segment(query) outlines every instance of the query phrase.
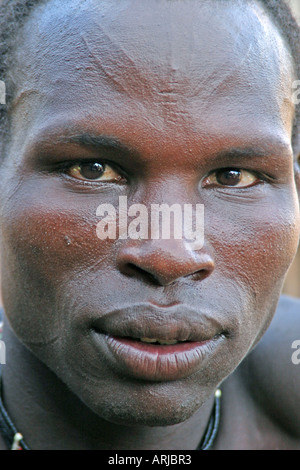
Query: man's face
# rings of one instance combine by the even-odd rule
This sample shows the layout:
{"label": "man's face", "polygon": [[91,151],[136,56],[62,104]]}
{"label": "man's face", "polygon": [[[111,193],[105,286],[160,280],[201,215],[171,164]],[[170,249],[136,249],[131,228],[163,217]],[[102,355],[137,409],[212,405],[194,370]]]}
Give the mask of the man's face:
{"label": "man's face", "polygon": [[[27,23],[17,51],[13,75],[19,89],[13,106],[12,139],[1,173],[2,284],[5,312],[19,339],[44,362],[99,416],[119,423],[171,424],[184,420],[194,413],[240,362],[261,337],[273,316],[284,277],[297,249],[299,226],[298,203],[294,181],[291,135],[294,109],[291,99],[293,74],[291,60],[279,34],[257,3],[241,7],[234,2],[185,2],[92,1],[50,1],[46,6],[37,8]],[[138,202],[150,210],[152,204],[204,204],[205,214],[203,249],[194,251],[185,239],[99,239],[96,234],[98,205],[109,203],[118,208],[119,196],[127,196],[128,207]],[[172,345],[146,344],[141,337],[178,342]]]}

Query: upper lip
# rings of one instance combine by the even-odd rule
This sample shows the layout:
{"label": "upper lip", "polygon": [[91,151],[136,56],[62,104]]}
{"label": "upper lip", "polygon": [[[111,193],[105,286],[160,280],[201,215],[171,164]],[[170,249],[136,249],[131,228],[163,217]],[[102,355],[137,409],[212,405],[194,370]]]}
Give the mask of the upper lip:
{"label": "upper lip", "polygon": [[158,307],[148,303],[141,303],[110,311],[100,318],[96,319],[92,322],[92,328],[100,333],[112,336],[137,338],[155,338],[161,340],[170,340],[185,341],[204,342],[222,334],[225,335],[226,331],[222,322],[213,316],[182,304],[170,307]]}

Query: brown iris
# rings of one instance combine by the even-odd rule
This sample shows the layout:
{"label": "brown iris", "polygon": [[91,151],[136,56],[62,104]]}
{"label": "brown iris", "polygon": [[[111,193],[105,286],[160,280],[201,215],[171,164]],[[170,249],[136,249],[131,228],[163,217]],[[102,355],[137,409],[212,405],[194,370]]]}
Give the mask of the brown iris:
{"label": "brown iris", "polygon": [[87,162],[70,166],[66,173],[74,178],[86,181],[113,182],[121,182],[125,179],[116,171],[112,167],[107,164],[98,162]]}
{"label": "brown iris", "polygon": [[226,186],[235,186],[239,184],[241,179],[242,174],[240,170],[232,169],[223,169],[216,172],[216,179],[217,183]]}
{"label": "brown iris", "polygon": [[93,162],[91,163],[81,164],[80,167],[80,172],[82,177],[89,180],[95,180],[103,176],[103,175],[105,171],[105,164],[97,163],[98,162]]}

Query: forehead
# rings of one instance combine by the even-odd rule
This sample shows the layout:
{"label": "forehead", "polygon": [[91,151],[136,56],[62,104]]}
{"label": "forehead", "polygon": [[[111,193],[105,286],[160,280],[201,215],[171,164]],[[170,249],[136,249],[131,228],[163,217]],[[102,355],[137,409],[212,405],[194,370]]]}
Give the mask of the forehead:
{"label": "forehead", "polygon": [[[142,118],[155,127],[183,126],[206,132],[208,125],[218,133],[222,125],[230,126],[240,133],[259,122],[260,129],[278,125],[290,133],[294,109],[291,99],[293,72],[292,60],[281,36],[268,15],[258,2],[221,2],[217,0],[198,1],[162,0],[143,2],[137,0],[117,1],[63,1],[54,0],[35,9],[25,27],[17,54],[15,77],[18,93],[14,102],[15,108],[32,108],[31,125],[36,118],[39,123],[61,118],[92,119],[119,119],[122,115],[127,118]],[[223,118],[226,111],[226,124]]]}

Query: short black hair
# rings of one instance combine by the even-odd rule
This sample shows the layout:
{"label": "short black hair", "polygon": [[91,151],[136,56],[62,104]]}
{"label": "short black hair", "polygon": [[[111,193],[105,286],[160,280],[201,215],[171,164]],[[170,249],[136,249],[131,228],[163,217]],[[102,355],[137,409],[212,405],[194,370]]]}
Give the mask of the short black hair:
{"label": "short black hair", "polygon": [[[51,0],[0,0],[0,80],[4,81],[6,85],[6,105],[0,105],[0,138],[3,144],[8,133],[9,124],[8,113],[9,105],[13,98],[15,90],[14,85],[9,79],[9,70],[13,63],[12,58],[15,45],[15,39],[33,8],[42,3],[46,3]],[[300,27],[293,15],[291,10],[285,0],[258,0],[270,13],[273,21],[284,38],[293,58],[295,67],[296,77],[300,78]],[[300,135],[300,103],[296,107],[295,119],[293,130],[293,139],[292,143],[295,144],[297,139]],[[196,2],[201,0],[192,0]],[[250,0],[241,0],[247,2]]]}

